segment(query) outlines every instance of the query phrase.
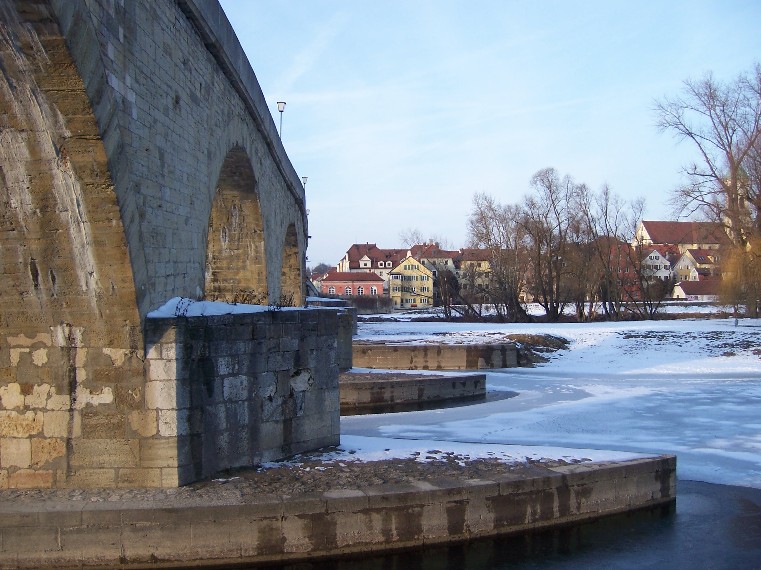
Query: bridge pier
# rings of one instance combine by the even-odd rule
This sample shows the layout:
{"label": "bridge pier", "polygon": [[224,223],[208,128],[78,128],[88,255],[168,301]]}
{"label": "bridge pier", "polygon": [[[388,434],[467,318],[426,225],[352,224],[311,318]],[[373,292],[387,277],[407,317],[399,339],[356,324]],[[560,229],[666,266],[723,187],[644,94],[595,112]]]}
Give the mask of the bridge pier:
{"label": "bridge pier", "polygon": [[[307,229],[304,187],[284,151],[257,80],[218,2],[190,0],[138,0],[127,2],[100,0],[0,0],[0,110],[0,203],[0,488],[59,487],[161,486],[181,484],[211,472],[207,465],[177,474],[185,443],[170,433],[195,417],[190,407],[161,408],[169,394],[182,394],[187,377],[168,375],[166,359],[160,373],[152,337],[155,325],[146,315],[174,297],[301,306],[304,302],[303,282]],[[326,419],[314,433],[314,445],[335,440],[339,403],[325,404]],[[287,333],[280,327],[283,345],[315,342],[319,335],[295,327]],[[329,360],[334,352],[329,326],[311,356]],[[304,446],[283,435],[282,454]],[[217,463],[221,467],[244,462],[241,455]],[[248,461],[276,455],[250,451]],[[249,388],[253,394],[257,380],[247,377]],[[185,351],[186,342],[166,351]],[[166,465],[173,453],[178,465]]]}

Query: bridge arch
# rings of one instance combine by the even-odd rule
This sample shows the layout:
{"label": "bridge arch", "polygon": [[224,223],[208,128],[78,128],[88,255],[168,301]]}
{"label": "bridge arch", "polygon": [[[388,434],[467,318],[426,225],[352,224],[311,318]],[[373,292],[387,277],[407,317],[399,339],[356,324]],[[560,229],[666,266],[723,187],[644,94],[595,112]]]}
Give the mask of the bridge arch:
{"label": "bridge arch", "polygon": [[210,214],[207,238],[204,291],[205,299],[267,304],[268,298],[264,226],[258,192],[256,177],[245,149],[236,145],[226,155],[218,177]]}
{"label": "bridge arch", "polygon": [[[214,390],[221,368],[211,364],[206,346],[184,341],[204,327],[220,323],[186,319],[182,303],[171,316],[154,311],[175,297],[237,300],[253,303],[277,303],[284,291],[294,291],[294,305],[303,302],[301,283],[308,230],[304,188],[286,153],[257,80],[219,4],[214,0],[161,0],[121,3],[106,0],[0,0],[0,65],[0,106],[8,115],[0,147],[0,267],[3,271],[0,322],[0,430],[7,435],[15,458],[1,466],[0,477],[8,487],[131,487],[175,486],[196,477],[198,438],[206,437],[207,424],[187,423]],[[265,420],[289,427],[254,430],[263,417],[246,420],[251,439],[229,437],[235,446],[225,451],[234,464],[259,461],[265,451],[276,456],[312,442],[333,442],[337,436],[337,406],[306,405],[297,409],[275,401]],[[315,311],[295,311],[286,317],[304,324],[305,332],[289,327],[299,341],[321,336],[305,361],[289,362],[296,350],[277,360],[236,345],[233,355],[272,368],[306,367],[326,377],[307,389],[328,390],[337,403],[337,369],[314,364],[333,361],[335,319]],[[238,412],[245,391],[237,378],[224,378],[222,394]],[[261,311],[255,319],[280,331],[281,312]],[[223,422],[226,433],[243,433],[242,424]],[[250,382],[268,382],[276,376],[263,372]],[[277,439],[252,435],[282,433],[282,442]],[[211,441],[227,441],[212,429]],[[314,392],[321,403],[327,394]],[[299,394],[302,403],[313,394]]]}

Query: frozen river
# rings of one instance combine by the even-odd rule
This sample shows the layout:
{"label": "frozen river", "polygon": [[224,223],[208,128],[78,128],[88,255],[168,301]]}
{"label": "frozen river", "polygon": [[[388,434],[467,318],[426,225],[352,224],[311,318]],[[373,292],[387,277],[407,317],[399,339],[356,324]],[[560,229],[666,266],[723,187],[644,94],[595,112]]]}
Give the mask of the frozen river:
{"label": "frozen river", "polygon": [[758,321],[704,320],[552,325],[503,325],[419,323],[361,323],[360,338],[393,342],[483,342],[511,333],[555,334],[570,340],[570,350],[555,353],[549,362],[536,367],[490,371],[486,377],[489,391],[517,391],[517,397],[446,409],[342,418],[342,436],[352,445],[368,436],[381,449],[430,445],[430,440],[439,440],[439,448],[446,449],[446,442],[500,443],[515,456],[545,454],[560,457],[594,458],[624,452],[677,454],[678,492],[676,512],[647,512],[617,516],[588,524],[531,535],[502,538],[352,562],[344,567],[352,569],[425,567],[431,569],[473,569],[486,570],[567,568],[676,569],[761,569],[761,325]]}
{"label": "frozen river", "polygon": [[488,371],[487,386],[490,391],[515,391],[520,395],[457,408],[342,418],[342,434],[350,436],[549,446],[596,450],[677,454],[679,479],[761,488],[761,323],[743,319],[736,328],[730,318],[629,323],[500,325],[401,322],[397,323],[360,323],[359,338],[397,342],[477,342],[511,333],[541,333],[558,335],[570,340],[570,349],[554,354],[550,362],[535,367]]}

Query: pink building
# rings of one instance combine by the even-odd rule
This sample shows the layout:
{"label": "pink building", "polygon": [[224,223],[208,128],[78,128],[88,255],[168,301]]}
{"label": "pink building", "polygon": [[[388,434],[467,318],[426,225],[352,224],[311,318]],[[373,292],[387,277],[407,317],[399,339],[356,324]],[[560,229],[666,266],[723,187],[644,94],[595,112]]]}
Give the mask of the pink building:
{"label": "pink building", "polygon": [[373,272],[340,272],[336,271],[330,273],[321,280],[320,287],[321,294],[326,295],[343,297],[372,296],[377,297],[383,295],[383,291],[384,279]]}

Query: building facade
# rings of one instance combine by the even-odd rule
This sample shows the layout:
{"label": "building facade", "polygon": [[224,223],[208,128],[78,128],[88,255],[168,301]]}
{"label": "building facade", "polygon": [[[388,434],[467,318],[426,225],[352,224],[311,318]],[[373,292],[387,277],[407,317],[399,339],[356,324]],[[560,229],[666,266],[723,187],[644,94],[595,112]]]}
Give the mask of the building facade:
{"label": "building facade", "polygon": [[408,254],[390,273],[389,286],[389,295],[392,300],[394,309],[404,309],[428,307],[433,305],[433,273],[423,264]]}

